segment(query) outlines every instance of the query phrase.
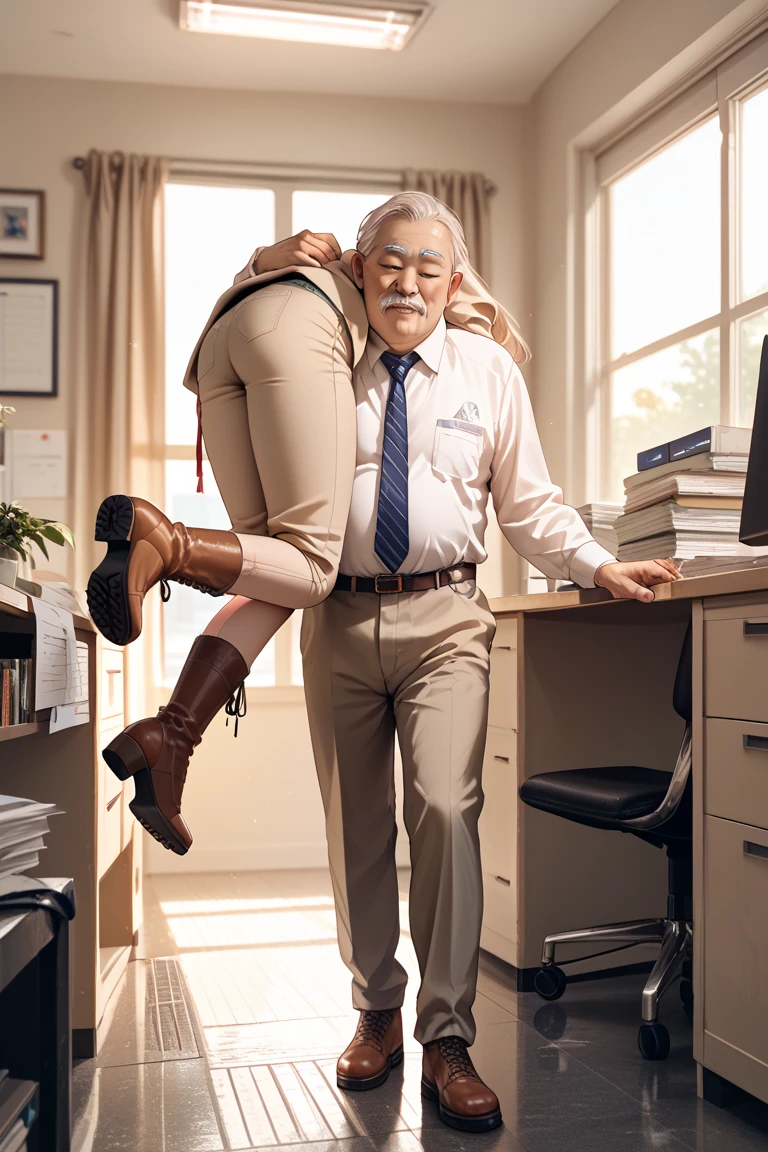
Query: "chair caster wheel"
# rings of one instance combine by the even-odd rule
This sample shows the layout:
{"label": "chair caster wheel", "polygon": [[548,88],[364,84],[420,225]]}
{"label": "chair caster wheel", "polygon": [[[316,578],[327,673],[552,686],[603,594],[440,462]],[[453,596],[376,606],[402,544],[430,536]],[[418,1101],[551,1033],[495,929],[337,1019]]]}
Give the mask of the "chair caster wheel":
{"label": "chair caster wheel", "polygon": [[567,977],[561,969],[554,965],[544,967],[537,972],[533,982],[535,991],[545,1000],[552,1001],[559,999],[564,993],[567,983]]}
{"label": "chair caster wheel", "polygon": [[647,1060],[663,1060],[668,1056],[670,1049],[670,1039],[667,1027],[657,1022],[652,1024],[644,1024],[640,1027],[638,1035],[638,1045],[643,1058]]}

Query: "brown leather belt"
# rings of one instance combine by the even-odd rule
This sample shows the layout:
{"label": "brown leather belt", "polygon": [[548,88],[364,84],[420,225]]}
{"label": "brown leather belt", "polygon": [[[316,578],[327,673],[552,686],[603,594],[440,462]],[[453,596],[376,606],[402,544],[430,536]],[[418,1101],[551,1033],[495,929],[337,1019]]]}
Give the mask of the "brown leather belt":
{"label": "brown leather belt", "polygon": [[356,577],[339,574],[334,587],[334,591],[338,590],[365,593],[389,594],[434,589],[475,579],[477,565],[465,563],[426,573],[409,574],[387,574],[374,577]]}

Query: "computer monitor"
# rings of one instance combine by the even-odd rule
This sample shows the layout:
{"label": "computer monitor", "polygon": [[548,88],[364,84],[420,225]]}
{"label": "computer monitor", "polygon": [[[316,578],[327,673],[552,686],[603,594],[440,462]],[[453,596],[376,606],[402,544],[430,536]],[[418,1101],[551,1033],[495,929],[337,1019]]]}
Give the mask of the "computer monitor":
{"label": "computer monitor", "polygon": [[756,547],[768,545],[768,335],[763,342],[759,373],[755,410],[739,535],[740,542]]}

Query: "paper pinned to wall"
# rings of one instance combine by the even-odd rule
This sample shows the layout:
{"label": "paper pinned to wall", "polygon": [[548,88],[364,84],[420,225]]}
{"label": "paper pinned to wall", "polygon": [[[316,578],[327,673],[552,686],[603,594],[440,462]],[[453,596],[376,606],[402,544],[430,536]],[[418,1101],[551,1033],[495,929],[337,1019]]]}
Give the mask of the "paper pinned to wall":
{"label": "paper pinned to wall", "polygon": [[[35,704],[36,711],[74,703],[82,697],[82,677],[72,614],[52,604],[33,598],[32,603],[36,619]],[[87,672],[84,691],[87,697]]]}
{"label": "paper pinned to wall", "polygon": [[68,441],[67,432],[63,430],[15,430],[8,434],[8,468],[10,477],[9,488],[13,499],[44,498],[66,498],[68,494]]}

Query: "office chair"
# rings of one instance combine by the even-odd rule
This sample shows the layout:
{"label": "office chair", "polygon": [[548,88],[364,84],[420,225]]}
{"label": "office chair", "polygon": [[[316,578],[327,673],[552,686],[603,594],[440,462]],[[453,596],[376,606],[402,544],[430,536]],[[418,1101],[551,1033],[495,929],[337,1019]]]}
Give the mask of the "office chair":
{"label": "office chair", "polygon": [[692,636],[692,627],[688,624],[674,684],[673,707],[687,723],[673,773],[634,766],[611,766],[542,773],[527,779],[520,788],[520,797],[527,805],[588,826],[631,833],[657,847],[665,847],[668,858],[668,901],[666,918],[623,923],[548,935],[544,942],[541,968],[534,979],[534,988],[546,1000],[556,1000],[563,994],[568,979],[554,961],[557,944],[587,942],[660,943],[660,953],[642,994],[642,1023],[638,1036],[639,1049],[646,1060],[665,1060],[670,1048],[669,1032],[658,1020],[658,1001],[681,971],[680,996],[687,1014],[691,1014],[693,1002],[692,971],[692,815],[691,796]]}

